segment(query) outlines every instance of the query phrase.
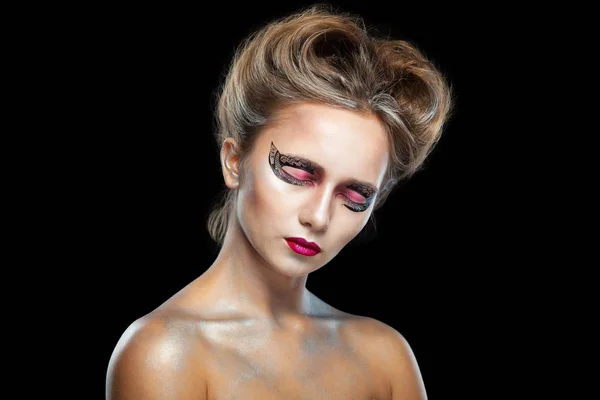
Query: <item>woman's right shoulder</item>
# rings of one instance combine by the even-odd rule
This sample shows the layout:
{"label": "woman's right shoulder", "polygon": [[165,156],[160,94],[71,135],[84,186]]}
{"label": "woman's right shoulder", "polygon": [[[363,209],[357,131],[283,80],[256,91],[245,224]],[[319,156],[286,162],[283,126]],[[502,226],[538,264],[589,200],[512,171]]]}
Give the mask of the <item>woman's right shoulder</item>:
{"label": "woman's right shoulder", "polygon": [[119,339],[110,357],[106,379],[106,398],[112,400],[140,398],[148,399],[163,398],[202,398],[206,391],[205,375],[201,369],[204,354],[202,343],[193,324],[185,319],[169,313],[151,313],[132,322],[125,330]]}

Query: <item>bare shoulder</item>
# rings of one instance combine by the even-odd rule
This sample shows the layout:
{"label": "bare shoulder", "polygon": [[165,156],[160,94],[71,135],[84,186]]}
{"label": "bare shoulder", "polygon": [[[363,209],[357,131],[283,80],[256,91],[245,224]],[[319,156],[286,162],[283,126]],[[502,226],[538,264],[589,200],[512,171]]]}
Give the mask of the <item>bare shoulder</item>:
{"label": "bare shoulder", "polygon": [[416,357],[410,345],[406,339],[398,330],[383,322],[369,317],[357,316],[349,320],[349,331],[353,331],[353,340],[359,352],[363,353],[385,378],[389,382],[392,400],[422,400],[427,399],[425,388]]}
{"label": "bare shoulder", "polygon": [[109,362],[106,378],[106,399],[112,400],[177,398],[178,399],[206,399],[206,384],[203,373],[200,369],[203,354],[202,346],[193,323],[173,313],[152,313],[133,322],[124,332],[115,346]]}

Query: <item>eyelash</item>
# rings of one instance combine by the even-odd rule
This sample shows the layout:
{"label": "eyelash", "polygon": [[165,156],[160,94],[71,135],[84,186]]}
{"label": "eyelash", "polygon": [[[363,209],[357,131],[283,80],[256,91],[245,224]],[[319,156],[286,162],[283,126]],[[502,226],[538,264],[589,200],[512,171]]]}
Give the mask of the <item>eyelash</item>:
{"label": "eyelash", "polygon": [[[311,186],[314,184],[310,181],[306,180],[300,180],[294,177],[285,171],[286,170],[281,169],[281,177],[288,183],[299,186]],[[345,207],[354,212],[363,212],[368,209],[370,203],[363,204],[359,204],[349,200],[345,195],[344,198],[347,203],[348,204],[344,204]]]}

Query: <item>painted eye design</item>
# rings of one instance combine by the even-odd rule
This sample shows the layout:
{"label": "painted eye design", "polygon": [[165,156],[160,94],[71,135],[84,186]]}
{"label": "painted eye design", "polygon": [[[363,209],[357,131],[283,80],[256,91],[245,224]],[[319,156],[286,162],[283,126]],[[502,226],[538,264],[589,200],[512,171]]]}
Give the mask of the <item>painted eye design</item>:
{"label": "painted eye design", "polygon": [[[313,182],[308,179],[300,179],[299,177],[304,176],[308,174],[313,175],[316,169],[309,161],[287,156],[280,153],[272,142],[269,154],[269,163],[274,174],[283,181],[290,184],[300,186],[312,186]],[[343,195],[345,204],[342,204],[349,210],[355,212],[363,212],[368,209],[374,197],[374,190],[368,187],[361,185],[353,184],[347,187],[366,199],[365,203],[360,203],[350,200],[347,195]],[[290,167],[298,171],[298,178],[291,173],[286,171],[283,167]]]}
{"label": "painted eye design", "polygon": [[290,168],[286,165],[283,165],[281,169],[281,178],[287,182],[293,184],[301,186],[309,186],[313,185],[310,174],[302,170],[295,168],[287,169]]}
{"label": "painted eye design", "polygon": [[348,204],[344,204],[344,207],[354,212],[365,212],[368,207],[363,206],[365,205],[358,206],[356,205],[352,202],[348,200],[347,199]]}
{"label": "painted eye design", "polygon": [[289,157],[280,153],[275,146],[271,142],[271,147],[269,155],[269,163],[275,175],[282,180],[293,185],[306,186],[312,185],[312,181],[297,179],[282,168],[287,166],[304,171],[310,174],[314,174],[315,168],[309,163],[304,161]]}
{"label": "painted eye design", "polygon": [[374,197],[374,192],[372,189],[358,185],[352,184],[347,188],[359,194],[366,199],[365,203],[358,203],[351,200],[348,197],[344,196],[346,200],[347,204],[344,204],[345,207],[352,211],[357,212],[363,212],[368,209]]}

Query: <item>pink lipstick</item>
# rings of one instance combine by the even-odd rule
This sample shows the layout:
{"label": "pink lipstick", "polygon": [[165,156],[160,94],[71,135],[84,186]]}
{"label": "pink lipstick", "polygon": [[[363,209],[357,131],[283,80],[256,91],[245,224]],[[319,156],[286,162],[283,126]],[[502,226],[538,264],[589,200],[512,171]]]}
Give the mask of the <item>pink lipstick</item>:
{"label": "pink lipstick", "polygon": [[285,239],[289,247],[295,252],[302,255],[309,256],[313,256],[317,254],[321,251],[320,247],[314,242],[309,242],[302,238],[295,237],[285,238]]}

